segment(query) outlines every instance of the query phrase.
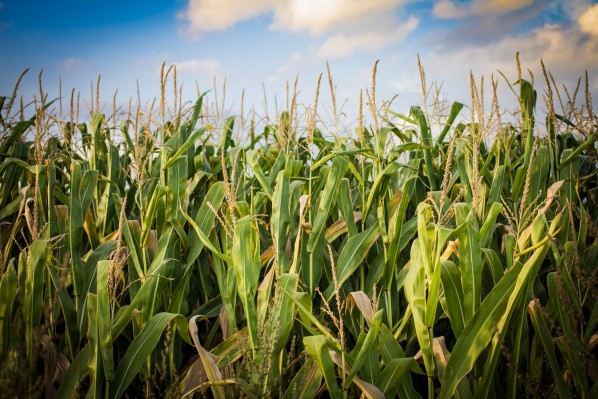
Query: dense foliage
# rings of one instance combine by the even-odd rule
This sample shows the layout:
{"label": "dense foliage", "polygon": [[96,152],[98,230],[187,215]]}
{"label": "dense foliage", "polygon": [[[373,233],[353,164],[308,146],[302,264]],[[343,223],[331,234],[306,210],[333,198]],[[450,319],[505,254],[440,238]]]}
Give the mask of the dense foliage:
{"label": "dense foliage", "polygon": [[[546,71],[545,121],[535,121],[538,98],[531,79],[506,83],[518,100],[519,108],[506,115],[495,96],[486,110],[482,83],[471,82],[472,105],[446,104],[432,96],[422,71],[423,105],[402,116],[376,103],[374,86],[366,91],[369,124],[359,108],[359,123],[353,135],[339,134],[339,117],[331,78],[334,127],[325,129],[317,114],[318,97],[300,116],[295,93],[275,122],[257,123],[254,118],[216,117],[203,94],[192,107],[184,107],[175,95],[170,118],[164,94],[168,72],[161,77],[162,98],[155,112],[115,112],[108,118],[99,111],[99,97],[86,123],[79,123],[79,101],[72,101],[68,116],[42,91],[30,105],[16,104],[17,94],[0,98],[0,371],[2,395],[28,397],[252,397],[366,397],[371,398],[598,397],[598,244],[597,123],[588,89],[571,92],[559,89]],[[494,95],[499,80],[491,79]]]}

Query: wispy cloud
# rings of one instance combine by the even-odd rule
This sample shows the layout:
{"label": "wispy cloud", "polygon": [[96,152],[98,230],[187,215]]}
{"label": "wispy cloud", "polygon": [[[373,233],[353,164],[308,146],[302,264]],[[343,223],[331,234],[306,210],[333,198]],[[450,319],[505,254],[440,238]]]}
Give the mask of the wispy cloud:
{"label": "wispy cloud", "polygon": [[[548,3],[541,1],[536,1],[528,5],[502,14],[472,15],[458,19],[459,23],[448,27],[441,23],[427,26],[427,31],[422,41],[422,46],[435,48],[441,50],[446,47],[451,49],[490,44],[494,43],[512,35],[514,31],[524,36],[530,32],[534,27],[538,23],[545,23],[546,14],[564,12],[559,9],[551,9]],[[532,25],[530,25],[530,21],[542,21]]]}
{"label": "wispy cloud", "polygon": [[400,43],[418,26],[418,18],[412,17],[404,24],[400,25],[392,30],[378,29],[380,30],[369,30],[364,32],[344,33],[333,35],[327,38],[317,51],[317,57],[321,59],[330,60],[330,59],[346,57],[356,51],[365,50],[378,50],[392,43]]}
{"label": "wispy cloud", "polygon": [[221,69],[219,63],[214,59],[192,59],[173,63],[177,67],[177,72],[181,73],[185,73],[201,75],[212,77],[218,74],[219,70]]}
{"label": "wispy cloud", "polygon": [[60,65],[63,69],[71,71],[76,69],[83,65],[83,60],[79,58],[69,58],[60,62]]}
{"label": "wispy cloud", "polygon": [[2,10],[4,8],[5,4],[1,2],[0,3],[0,10]]}
{"label": "wispy cloud", "polygon": [[433,7],[433,13],[436,17],[449,19],[466,17],[472,15],[500,15],[526,6],[532,3],[534,0],[473,0],[467,3],[463,3],[452,0],[441,0]]}

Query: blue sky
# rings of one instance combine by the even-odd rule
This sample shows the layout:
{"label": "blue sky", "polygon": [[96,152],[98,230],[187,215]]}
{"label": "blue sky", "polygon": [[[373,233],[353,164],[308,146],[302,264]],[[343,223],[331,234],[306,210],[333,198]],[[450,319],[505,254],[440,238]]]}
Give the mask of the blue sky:
{"label": "blue sky", "polygon": [[[318,74],[326,71],[326,60],[330,63],[339,103],[346,101],[347,114],[355,115],[359,89],[370,86],[372,65],[379,58],[377,102],[399,95],[391,107],[401,112],[421,100],[416,54],[420,54],[429,82],[443,83],[443,92],[449,100],[469,101],[469,70],[477,77],[501,70],[511,79],[515,76],[514,54],[519,50],[523,66],[534,72],[541,91],[540,57],[558,81],[571,85],[588,70],[592,92],[598,93],[598,3],[590,0],[293,0],[197,0],[155,1],[80,1],[0,0],[0,95],[9,95],[18,76],[27,66],[31,70],[20,89],[26,100],[37,90],[37,74],[43,68],[45,90],[53,97],[58,96],[58,80],[62,78],[63,94],[75,88],[88,100],[91,82],[101,73],[101,93],[107,108],[116,89],[119,103],[126,103],[131,96],[136,97],[136,84],[138,80],[143,101],[159,94],[159,70],[163,62],[177,65],[178,81],[184,84],[184,98],[194,98],[196,81],[202,91],[212,88],[215,77],[219,85],[227,78],[227,105],[236,110],[240,104],[241,90],[245,89],[246,108],[252,103],[258,111],[263,110],[263,84],[272,103],[276,94],[279,104],[284,102],[286,82],[299,77],[299,103],[311,103]],[[323,85],[322,100],[325,105],[329,96]]]}

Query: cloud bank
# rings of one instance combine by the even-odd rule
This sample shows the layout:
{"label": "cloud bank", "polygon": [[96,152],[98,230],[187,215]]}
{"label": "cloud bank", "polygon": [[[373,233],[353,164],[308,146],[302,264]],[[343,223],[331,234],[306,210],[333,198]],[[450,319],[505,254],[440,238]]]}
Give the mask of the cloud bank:
{"label": "cloud bank", "polygon": [[413,16],[402,22],[397,14],[398,7],[404,4],[406,0],[258,0],[251,1],[241,0],[189,0],[188,6],[181,17],[189,22],[186,31],[190,36],[200,36],[209,32],[226,30],[241,22],[266,14],[271,15],[270,29],[276,31],[284,31],[296,33],[304,32],[314,39],[320,39],[314,54],[319,58],[328,59],[346,57],[356,51],[380,49],[391,43],[401,43],[418,24],[418,19]]}
{"label": "cloud bank", "polygon": [[189,30],[196,32],[207,32],[228,29],[237,23],[265,13],[273,13],[271,28],[296,32],[304,30],[313,35],[319,35],[333,30],[343,24],[369,16],[374,13],[381,13],[391,10],[401,4],[401,0],[273,0],[189,0],[188,8],[183,15],[190,23]]}

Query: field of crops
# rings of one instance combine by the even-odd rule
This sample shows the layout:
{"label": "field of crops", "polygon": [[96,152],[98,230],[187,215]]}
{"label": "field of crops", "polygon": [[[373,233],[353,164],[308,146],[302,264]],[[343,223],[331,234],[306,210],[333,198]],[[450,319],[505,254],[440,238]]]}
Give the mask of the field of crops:
{"label": "field of crops", "polygon": [[[73,92],[60,98],[41,91],[32,99],[21,99],[17,87],[0,101],[0,397],[91,398],[149,397],[278,398],[512,398],[523,397],[598,398],[598,119],[593,112],[587,77],[567,91],[544,70],[544,92],[536,92],[534,80],[518,68],[518,79],[509,82],[502,73],[484,83],[471,77],[471,104],[440,102],[421,71],[423,103],[402,116],[376,98],[376,66],[370,87],[364,90],[352,134],[341,133],[334,84],[329,74],[317,82],[317,90],[331,105],[334,122],[325,125],[318,115],[319,93],[312,104],[299,106],[291,84],[285,109],[269,121],[241,111],[242,117],[225,115],[213,92],[200,94],[195,104],[182,105],[173,68],[161,71],[161,98],[143,110],[133,105],[102,114],[98,83],[95,97],[85,102]],[[498,102],[496,85],[508,88],[520,106],[505,111]]]}

